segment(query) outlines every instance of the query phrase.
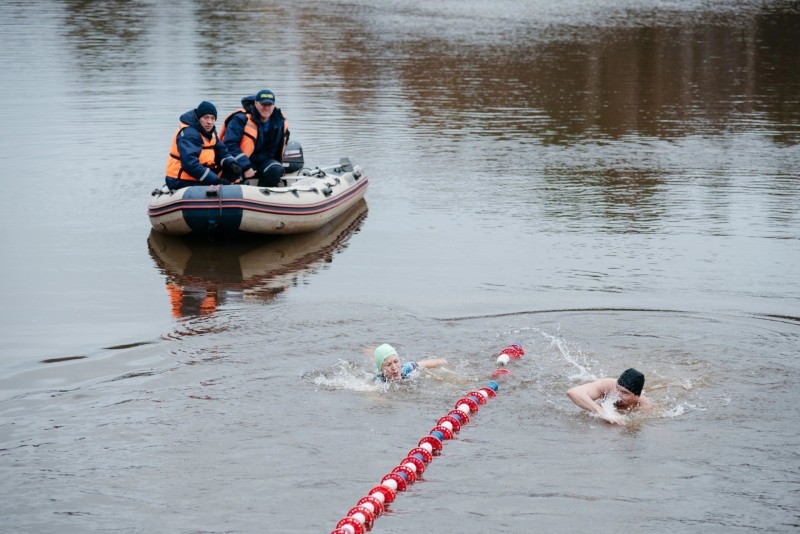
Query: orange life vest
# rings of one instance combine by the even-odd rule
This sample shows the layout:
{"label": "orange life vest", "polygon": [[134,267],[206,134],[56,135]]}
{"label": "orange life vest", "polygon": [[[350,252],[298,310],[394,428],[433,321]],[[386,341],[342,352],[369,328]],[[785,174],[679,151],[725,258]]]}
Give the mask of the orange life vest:
{"label": "orange life vest", "polygon": [[[190,125],[181,123],[173,138],[165,173],[167,177],[177,179],[191,181],[198,181],[198,179],[192,176],[182,168],[180,156],[177,145],[177,139],[183,129]],[[217,173],[219,168],[216,164],[215,159],[216,155],[215,151],[215,147],[218,141],[216,133],[212,133],[210,140],[201,134],[202,146],[199,156],[199,163],[205,167],[209,168]]]}
{"label": "orange life vest", "polygon": [[245,108],[240,108],[229,115],[225,120],[219,131],[219,136],[223,141],[227,125],[235,114],[240,112],[245,113],[247,120],[244,129],[242,138],[240,142],[240,148],[245,155],[249,158],[252,154],[254,152],[256,140],[258,135],[258,128],[250,115]]}
{"label": "orange life vest", "polygon": [[215,312],[219,304],[219,299],[216,290],[206,289],[206,295],[197,306],[197,310],[189,308],[188,302],[186,308],[184,305],[184,291],[182,286],[173,283],[167,282],[167,289],[170,299],[173,317],[178,318],[191,315],[208,315]]}

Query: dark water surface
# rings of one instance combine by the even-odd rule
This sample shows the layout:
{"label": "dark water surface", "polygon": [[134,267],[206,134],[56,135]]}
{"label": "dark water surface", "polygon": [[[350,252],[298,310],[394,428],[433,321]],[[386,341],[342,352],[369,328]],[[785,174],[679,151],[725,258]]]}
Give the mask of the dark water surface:
{"label": "dark water surface", "polygon": [[[18,2],[0,4],[4,183],[16,185],[1,214],[0,335],[0,532],[330,532],[351,507],[397,465],[463,393],[486,384],[499,348],[516,341],[528,351],[491,401],[376,523],[373,532],[794,532],[799,528],[800,320],[800,5],[781,1],[598,1],[322,2]],[[208,98],[226,115],[245,96],[265,87],[274,90],[311,165],[327,165],[346,155],[364,167],[372,182],[364,203],[330,226],[308,236],[234,243],[187,242],[151,233],[145,210],[150,191],[161,184],[168,145],[180,114]],[[576,409],[563,394],[567,387],[633,366],[643,371],[658,409],[614,428]],[[372,385],[371,350],[381,342],[395,343],[404,358],[446,357],[449,364],[399,388]]]}

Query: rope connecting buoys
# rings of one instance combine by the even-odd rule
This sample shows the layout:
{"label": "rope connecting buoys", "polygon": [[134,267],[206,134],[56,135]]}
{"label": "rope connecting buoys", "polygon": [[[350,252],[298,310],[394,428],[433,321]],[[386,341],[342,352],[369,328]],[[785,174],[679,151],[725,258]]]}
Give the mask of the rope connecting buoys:
{"label": "rope connecting buoys", "polygon": [[395,500],[397,493],[405,491],[423,474],[434,457],[440,455],[445,441],[452,439],[469,420],[469,414],[478,411],[480,405],[486,404],[487,400],[495,397],[500,385],[491,380],[485,387],[467,393],[455,403],[456,408],[438,420],[435,427],[428,434],[419,440],[418,446],[413,448],[401,462],[382,478],[380,484],[372,489],[367,496],[361,498],[358,502],[337,525],[331,534],[361,534],[372,529],[374,521],[383,514],[387,505]]}
{"label": "rope connecting buoys", "polygon": [[[469,421],[469,415],[478,411],[480,406],[485,405],[489,399],[496,397],[499,386],[493,379],[487,383],[485,387],[468,392],[455,403],[455,408],[439,419],[429,434],[420,439],[417,446],[411,449],[402,461],[381,479],[380,484],[371,489],[368,495],[360,499],[356,505],[337,524],[331,534],[362,534],[372,529],[375,520],[385,512],[387,505],[393,502],[399,492],[406,491],[409,486],[417,481],[434,458],[441,454],[444,442],[453,438]],[[518,345],[511,345],[502,350],[498,358],[498,363],[503,366],[513,359],[520,359],[525,351]],[[494,379],[499,368],[491,375]],[[500,359],[505,355],[503,364]]]}

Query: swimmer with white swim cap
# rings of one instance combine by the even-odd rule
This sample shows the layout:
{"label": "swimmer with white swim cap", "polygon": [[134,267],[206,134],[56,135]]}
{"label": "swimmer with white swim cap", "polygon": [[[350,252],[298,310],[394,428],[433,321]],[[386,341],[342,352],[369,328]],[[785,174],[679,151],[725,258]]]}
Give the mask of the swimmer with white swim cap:
{"label": "swimmer with white swim cap", "polygon": [[397,381],[411,378],[412,374],[416,371],[422,368],[432,368],[439,367],[446,364],[446,360],[441,358],[429,359],[413,362],[401,363],[396,350],[390,344],[383,344],[375,349],[374,354],[375,365],[378,373],[375,379],[378,382]]}

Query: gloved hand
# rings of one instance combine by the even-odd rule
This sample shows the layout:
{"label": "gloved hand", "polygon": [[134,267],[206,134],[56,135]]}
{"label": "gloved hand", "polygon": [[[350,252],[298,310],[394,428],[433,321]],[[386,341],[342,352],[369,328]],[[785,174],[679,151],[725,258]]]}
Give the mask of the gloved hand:
{"label": "gloved hand", "polygon": [[228,171],[233,181],[237,181],[242,177],[243,171],[242,167],[235,163],[231,163],[228,168]]}

